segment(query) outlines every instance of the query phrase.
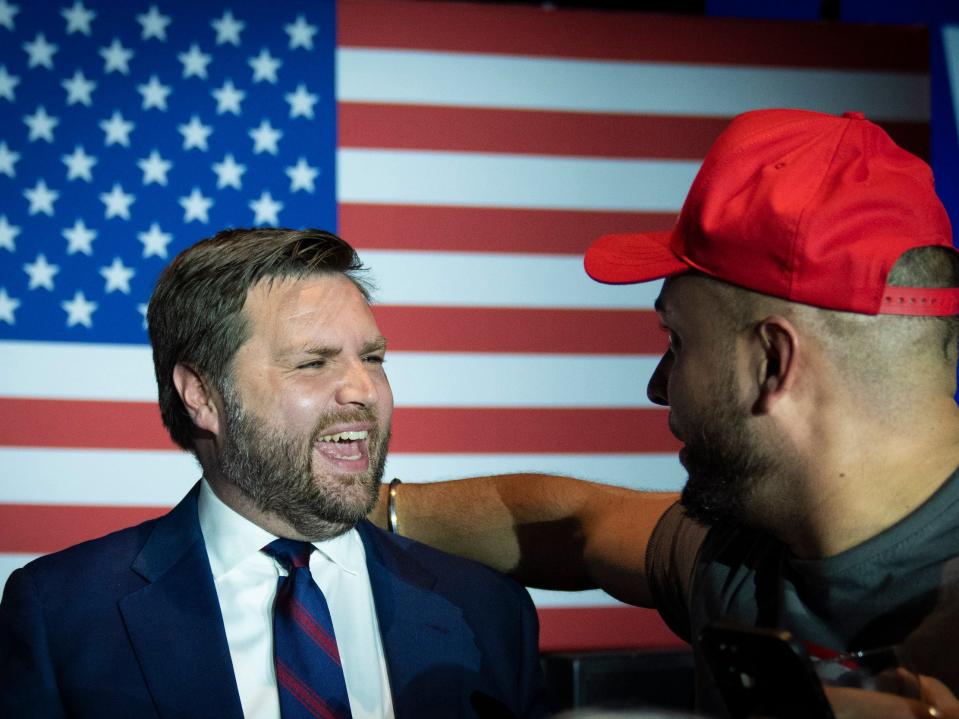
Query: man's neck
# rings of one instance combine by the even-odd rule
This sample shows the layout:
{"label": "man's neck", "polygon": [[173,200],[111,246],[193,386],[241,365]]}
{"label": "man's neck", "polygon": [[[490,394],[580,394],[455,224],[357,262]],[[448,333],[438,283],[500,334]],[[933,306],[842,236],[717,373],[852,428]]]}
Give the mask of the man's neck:
{"label": "man's neck", "polygon": [[204,475],[212,490],[221,501],[240,515],[274,535],[299,541],[315,542],[335,537],[352,528],[348,525],[328,523],[328,531],[316,536],[306,536],[299,531],[288,521],[277,513],[262,510],[248,495],[235,484],[207,470]]}
{"label": "man's neck", "polygon": [[902,417],[896,428],[890,423],[872,423],[861,417],[835,427],[829,437],[823,437],[817,448],[809,447],[805,491],[790,522],[780,522],[774,532],[800,558],[819,558],[833,556],[858,545],[879,534],[908,516],[931,497],[959,466],[959,410],[953,402],[939,407],[926,407],[927,411]]}

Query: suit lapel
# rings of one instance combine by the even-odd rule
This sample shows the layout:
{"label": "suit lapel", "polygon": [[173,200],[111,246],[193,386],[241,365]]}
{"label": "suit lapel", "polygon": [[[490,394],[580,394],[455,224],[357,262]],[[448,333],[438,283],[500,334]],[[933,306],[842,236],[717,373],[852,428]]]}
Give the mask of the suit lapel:
{"label": "suit lapel", "polygon": [[468,713],[468,697],[464,697],[463,685],[465,674],[478,672],[481,658],[470,628],[465,622],[460,609],[435,591],[436,578],[396,543],[400,541],[362,521],[358,528],[366,550],[367,563],[390,680],[394,710],[397,718],[432,716],[457,717]]}
{"label": "suit lapel", "polygon": [[243,717],[215,588],[197,517],[197,485],[181,503],[159,521],[131,568],[150,583],[121,600],[120,610],[160,717]]}

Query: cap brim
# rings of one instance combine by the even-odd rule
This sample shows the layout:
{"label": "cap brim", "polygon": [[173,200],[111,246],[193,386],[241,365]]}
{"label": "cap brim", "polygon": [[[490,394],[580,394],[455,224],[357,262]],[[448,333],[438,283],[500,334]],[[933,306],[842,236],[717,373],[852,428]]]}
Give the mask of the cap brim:
{"label": "cap brim", "polygon": [[594,280],[610,284],[623,284],[644,282],[665,277],[687,271],[690,267],[676,256],[670,248],[671,231],[658,231],[654,232],[606,235],[597,239],[586,252],[584,262],[586,272]]}

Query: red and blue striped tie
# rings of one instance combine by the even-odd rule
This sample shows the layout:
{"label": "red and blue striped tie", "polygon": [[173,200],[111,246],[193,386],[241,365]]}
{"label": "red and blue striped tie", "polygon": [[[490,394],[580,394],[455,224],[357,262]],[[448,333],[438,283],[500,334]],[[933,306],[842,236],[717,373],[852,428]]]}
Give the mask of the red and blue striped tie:
{"label": "red and blue striped tie", "polygon": [[314,548],[312,544],[286,539],[277,539],[264,548],[264,552],[273,557],[288,571],[288,576],[280,578],[274,606],[274,648],[276,672],[282,719],[347,719],[351,717],[350,705],[328,605],[321,591],[312,578],[309,567],[309,557]]}

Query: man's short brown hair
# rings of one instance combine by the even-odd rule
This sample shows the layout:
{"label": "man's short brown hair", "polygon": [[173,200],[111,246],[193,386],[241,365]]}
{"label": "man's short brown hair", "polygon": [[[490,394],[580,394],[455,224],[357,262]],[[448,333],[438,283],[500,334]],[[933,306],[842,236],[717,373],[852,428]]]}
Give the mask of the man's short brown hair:
{"label": "man's short brown hair", "polygon": [[224,230],[186,249],[161,273],[150,301],[147,315],[162,419],[173,440],[184,449],[192,450],[194,426],[181,401],[173,382],[173,368],[180,363],[187,365],[221,392],[229,384],[233,356],[250,335],[249,320],[242,311],[250,289],[260,281],[339,273],[350,279],[369,301],[369,287],[360,276],[364,268],[354,249],[335,234],[315,229],[256,228]]}

